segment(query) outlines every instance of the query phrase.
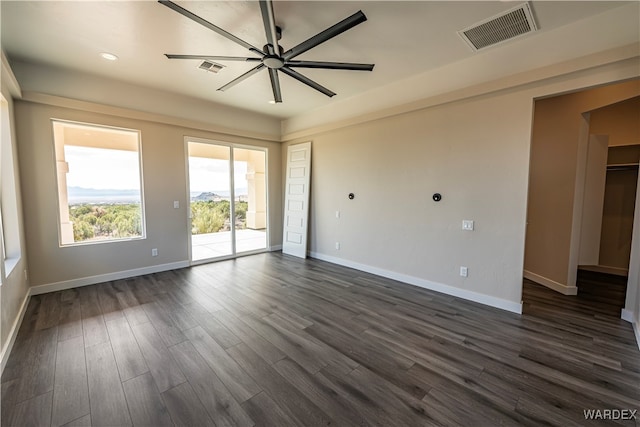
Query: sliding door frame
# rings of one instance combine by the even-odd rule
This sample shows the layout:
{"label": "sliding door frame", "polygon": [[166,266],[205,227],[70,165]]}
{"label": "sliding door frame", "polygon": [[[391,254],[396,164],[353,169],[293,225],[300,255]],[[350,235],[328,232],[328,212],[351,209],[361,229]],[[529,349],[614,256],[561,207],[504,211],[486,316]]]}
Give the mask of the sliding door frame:
{"label": "sliding door frame", "polygon": [[[252,255],[266,252],[270,250],[270,229],[269,178],[268,167],[269,151],[267,147],[254,146],[245,144],[239,144],[217,140],[185,136],[184,141],[185,165],[186,187],[186,208],[188,244],[188,260],[191,265],[196,265],[237,258],[238,257]],[[229,170],[230,178],[230,210],[231,242],[232,254],[198,260],[192,260],[193,243],[192,240],[192,228],[190,182],[189,159],[189,142],[220,146],[229,148],[229,158],[230,166]],[[235,220],[235,168],[234,149],[241,149],[259,151],[264,152],[265,160],[265,211],[266,219],[265,246],[263,249],[259,249],[237,253],[236,231]]]}

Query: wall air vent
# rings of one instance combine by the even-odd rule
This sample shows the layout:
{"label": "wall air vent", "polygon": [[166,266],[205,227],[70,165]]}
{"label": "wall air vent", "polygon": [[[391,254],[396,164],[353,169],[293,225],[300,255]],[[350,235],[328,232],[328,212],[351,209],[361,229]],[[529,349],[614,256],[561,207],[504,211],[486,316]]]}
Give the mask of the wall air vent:
{"label": "wall air vent", "polygon": [[205,60],[199,66],[199,68],[210,72],[217,73],[224,67],[223,65],[213,62]]}
{"label": "wall air vent", "polygon": [[526,35],[537,30],[537,28],[530,5],[526,2],[516,7],[508,10],[500,14],[482,21],[458,32],[458,35],[470,46],[473,51],[477,51],[512,39]]}

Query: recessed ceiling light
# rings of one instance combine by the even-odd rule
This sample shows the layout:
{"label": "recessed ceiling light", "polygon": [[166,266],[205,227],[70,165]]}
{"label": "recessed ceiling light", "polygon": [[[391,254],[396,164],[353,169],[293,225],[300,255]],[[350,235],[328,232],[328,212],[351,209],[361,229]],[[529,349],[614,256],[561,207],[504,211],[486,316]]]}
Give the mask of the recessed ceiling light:
{"label": "recessed ceiling light", "polygon": [[118,59],[118,57],[112,53],[104,52],[99,55],[102,57],[102,58],[107,60],[114,61]]}

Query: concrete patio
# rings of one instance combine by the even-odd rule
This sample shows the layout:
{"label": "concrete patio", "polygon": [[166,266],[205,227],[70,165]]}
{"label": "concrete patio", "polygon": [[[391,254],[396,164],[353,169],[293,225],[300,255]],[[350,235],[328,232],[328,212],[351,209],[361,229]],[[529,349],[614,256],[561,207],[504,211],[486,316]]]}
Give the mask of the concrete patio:
{"label": "concrete patio", "polygon": [[[232,236],[230,231],[223,232],[192,235],[192,261],[196,261],[232,255],[232,247],[231,242]],[[266,230],[262,230],[243,229],[241,230],[236,230],[236,253],[240,253],[264,249],[267,248]]]}

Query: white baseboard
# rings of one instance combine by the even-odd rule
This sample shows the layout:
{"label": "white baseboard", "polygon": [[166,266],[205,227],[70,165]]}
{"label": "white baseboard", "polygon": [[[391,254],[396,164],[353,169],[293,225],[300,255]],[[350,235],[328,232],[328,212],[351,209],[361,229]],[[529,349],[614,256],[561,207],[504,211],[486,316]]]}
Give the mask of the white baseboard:
{"label": "white baseboard", "polygon": [[578,288],[575,286],[568,286],[560,283],[553,280],[526,270],[524,270],[523,276],[527,279],[542,285],[560,293],[564,295],[577,295]]}
{"label": "white baseboard", "polygon": [[24,316],[30,299],[31,293],[27,292],[24,298],[18,314],[10,330],[6,344],[2,350],[0,357],[0,376],[4,371],[4,369],[9,358]]}
{"label": "white baseboard", "polygon": [[621,309],[621,319],[626,321],[632,324],[637,344],[640,350],[640,320],[636,321],[635,317],[634,312],[626,309]]}
{"label": "white baseboard", "polygon": [[47,284],[31,287],[31,295],[35,295],[63,290],[117,280],[124,279],[148,274],[189,267],[189,261],[181,261],[177,262],[164,264],[141,268],[134,269],[75,279]]}
{"label": "white baseboard", "polygon": [[316,252],[310,252],[309,255],[314,258],[336,264],[373,274],[402,282],[408,284],[442,293],[490,306],[518,314],[522,314],[522,303],[517,303],[499,298],[494,297],[427,280],[371,266],[350,261]]}
{"label": "white baseboard", "polygon": [[276,251],[282,250],[282,245],[273,245],[269,247],[269,251],[273,252]]}
{"label": "white baseboard", "polygon": [[631,323],[634,323],[634,313],[631,311],[626,309],[622,309],[621,312],[621,319]]}

